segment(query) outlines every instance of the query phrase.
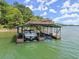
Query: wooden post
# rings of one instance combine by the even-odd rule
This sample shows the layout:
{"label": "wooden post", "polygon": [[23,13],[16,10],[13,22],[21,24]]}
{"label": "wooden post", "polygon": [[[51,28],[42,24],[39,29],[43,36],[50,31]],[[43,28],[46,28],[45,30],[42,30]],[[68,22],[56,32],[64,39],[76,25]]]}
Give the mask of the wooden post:
{"label": "wooden post", "polygon": [[[59,40],[61,37],[61,28],[57,28],[56,31],[56,36]],[[58,35],[59,33],[59,37]]]}
{"label": "wooden post", "polygon": [[61,26],[60,28],[60,39],[61,37]]}
{"label": "wooden post", "polygon": [[21,33],[23,33],[23,26],[21,26]]}
{"label": "wooden post", "polygon": [[42,28],[43,30],[44,33],[44,27]]}
{"label": "wooden post", "polygon": [[19,26],[17,26],[17,33],[19,33]]}
{"label": "wooden post", "polygon": [[53,36],[53,31],[54,31],[52,26],[52,34]]}
{"label": "wooden post", "polygon": [[52,33],[52,27],[50,27],[51,32],[49,33]]}
{"label": "wooden post", "polygon": [[56,28],[56,38],[58,34],[58,28]]}
{"label": "wooden post", "polygon": [[55,27],[54,29],[54,33],[56,33]]}
{"label": "wooden post", "polygon": [[48,27],[47,28],[46,32],[47,31],[46,35],[47,33],[48,35]]}

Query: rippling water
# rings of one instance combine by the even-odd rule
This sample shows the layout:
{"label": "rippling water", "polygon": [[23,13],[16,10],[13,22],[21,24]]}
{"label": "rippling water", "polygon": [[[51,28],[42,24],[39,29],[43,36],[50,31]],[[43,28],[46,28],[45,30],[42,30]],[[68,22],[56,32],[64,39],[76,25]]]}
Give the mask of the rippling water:
{"label": "rippling water", "polygon": [[[54,58],[54,59],[58,58],[56,59],[79,59],[79,26],[65,26],[63,27],[62,28],[62,39],[57,41],[52,40],[54,41],[48,43],[48,44],[51,48],[51,52],[53,49],[54,48],[55,48],[54,52],[58,53],[54,55],[57,55],[55,57],[57,58]],[[47,40],[47,42],[48,42],[48,41]],[[53,52],[52,51],[52,53],[53,53]]]}
{"label": "rippling water", "polygon": [[63,56],[67,57],[66,56],[66,55],[69,56],[68,59],[79,59],[78,55],[79,57],[79,26],[66,26],[62,28],[62,40],[60,44],[60,47],[63,53]]}
{"label": "rippling water", "polygon": [[[0,34],[0,59],[79,59],[79,26],[66,26],[62,27],[62,39],[60,40],[51,40],[53,41],[49,40],[48,41],[46,40],[47,41],[37,42],[32,42],[28,43],[18,44],[17,45],[13,43],[11,43],[11,40],[13,39],[10,38],[12,33],[3,33],[5,34],[1,33]],[[7,35],[9,36],[6,36]]]}

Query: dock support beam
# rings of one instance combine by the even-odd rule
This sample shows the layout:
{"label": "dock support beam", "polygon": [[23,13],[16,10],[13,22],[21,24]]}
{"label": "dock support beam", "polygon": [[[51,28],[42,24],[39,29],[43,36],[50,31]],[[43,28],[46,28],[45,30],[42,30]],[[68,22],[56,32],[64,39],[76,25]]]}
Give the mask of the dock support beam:
{"label": "dock support beam", "polygon": [[17,28],[17,33],[19,33],[19,26],[15,27]]}
{"label": "dock support beam", "polygon": [[53,38],[57,39],[61,39],[61,28],[53,28],[53,35],[52,33]]}

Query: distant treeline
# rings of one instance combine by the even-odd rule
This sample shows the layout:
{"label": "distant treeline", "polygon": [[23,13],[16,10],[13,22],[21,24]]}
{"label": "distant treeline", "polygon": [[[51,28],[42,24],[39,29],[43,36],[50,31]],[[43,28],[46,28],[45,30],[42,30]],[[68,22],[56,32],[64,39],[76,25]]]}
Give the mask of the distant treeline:
{"label": "distant treeline", "polygon": [[79,26],[79,25],[74,25],[70,24],[72,25],[62,24],[62,26]]}

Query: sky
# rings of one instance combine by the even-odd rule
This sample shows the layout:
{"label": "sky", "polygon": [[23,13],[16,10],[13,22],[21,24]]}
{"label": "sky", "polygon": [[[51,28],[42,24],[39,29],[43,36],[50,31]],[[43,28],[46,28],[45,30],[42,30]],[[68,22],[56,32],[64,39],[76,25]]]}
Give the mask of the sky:
{"label": "sky", "polygon": [[14,1],[16,1],[20,3],[26,5],[24,6],[28,7],[33,11],[34,15],[41,16],[45,18],[48,18],[55,21],[56,22],[64,24],[70,24],[79,25],[79,0],[6,0],[9,4],[13,4]]}

